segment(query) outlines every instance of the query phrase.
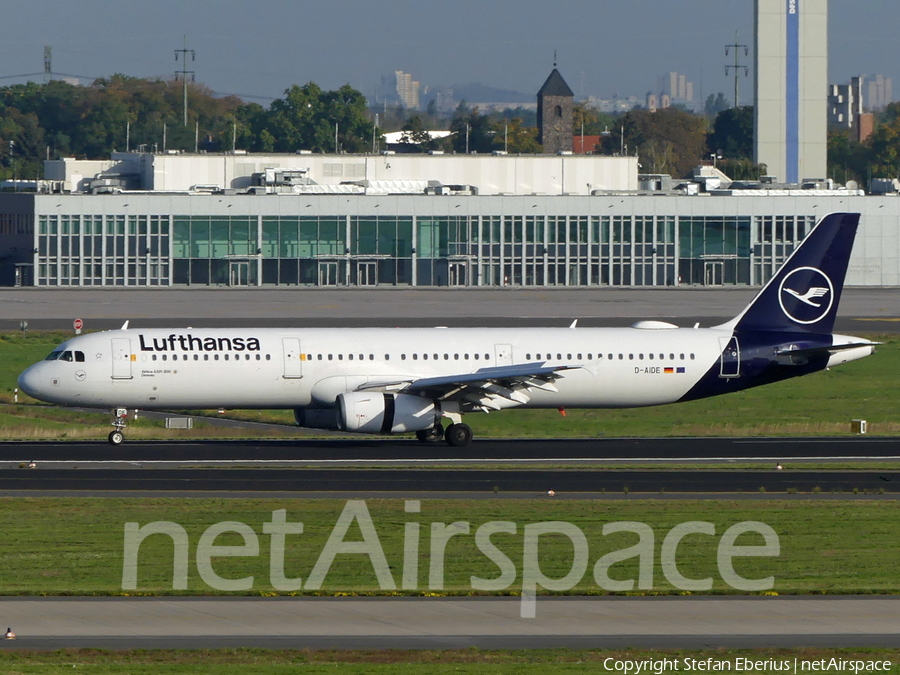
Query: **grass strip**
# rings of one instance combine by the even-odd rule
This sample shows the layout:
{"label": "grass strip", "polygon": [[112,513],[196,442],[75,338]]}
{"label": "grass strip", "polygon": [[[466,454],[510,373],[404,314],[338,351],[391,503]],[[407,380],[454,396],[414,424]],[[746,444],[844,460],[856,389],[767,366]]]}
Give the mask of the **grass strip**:
{"label": "grass strip", "polygon": [[900,673],[900,649],[774,649],[660,650],[476,650],[399,650],[365,651],[227,649],[209,650],[138,650],[116,651],[83,649],[48,652],[0,652],[0,669],[10,675],[57,675],[62,673],[87,672],[99,675],[128,673],[132,675],[180,675],[184,673],[216,673],[220,675],[285,675],[300,672],[315,675],[324,673],[398,675],[423,673],[504,674],[590,673],[621,672],[613,670],[614,662],[670,659],[678,661],[678,670],[663,671],[669,673],[687,672],[688,661],[731,665],[730,672],[758,673],[781,672],[770,668],[737,668],[747,662],[794,663],[830,661],[891,662],[889,669],[879,672]]}
{"label": "grass strip", "polygon": [[[318,595],[518,595],[521,591],[525,527],[532,523],[567,522],[583,532],[589,547],[587,571],[567,594],[607,594],[592,573],[599,557],[637,544],[637,535],[628,531],[602,535],[603,524],[624,521],[644,523],[654,530],[652,587],[633,587],[625,594],[684,594],[663,572],[660,561],[661,544],[674,526],[695,520],[714,524],[715,536],[692,534],[680,540],[677,567],[689,579],[713,578],[711,593],[736,593],[722,578],[716,557],[720,538],[728,527],[746,521],[760,521],[773,529],[780,540],[779,556],[734,558],[735,571],[745,579],[775,578],[771,594],[900,593],[896,562],[900,554],[900,506],[895,501],[757,500],[613,501],[564,500],[422,500],[420,513],[406,513],[403,499],[368,500],[365,504],[397,588],[382,588],[368,554],[339,553],[319,590],[277,591],[270,581],[271,536],[263,534],[263,524],[273,521],[272,511],[285,508],[287,522],[303,522],[303,534],[286,537],[284,570],[287,577],[308,579],[348,502],[340,499],[282,499],[62,498],[0,498],[0,519],[8,525],[0,542],[0,593],[8,595],[285,595],[311,593]],[[201,579],[195,561],[200,536],[211,526],[224,521],[244,523],[252,529],[259,543],[259,555],[246,557],[213,557],[215,573],[228,580],[253,576],[249,588],[224,594]],[[122,589],[125,522],[143,525],[158,521],[177,523],[188,534],[188,590],[173,590],[173,542],[167,535],[151,534],[140,546],[137,567],[137,589]],[[515,580],[491,593],[473,590],[472,576],[496,580],[501,570],[476,543],[477,528],[491,520],[515,523],[516,533],[493,534],[491,541],[516,568]],[[562,534],[544,534],[539,539],[540,570],[549,578],[562,578],[572,569],[574,552],[572,541]],[[405,523],[420,523],[418,572],[414,589],[401,590]],[[616,580],[639,579],[637,557],[615,563],[608,574]],[[246,540],[234,531],[217,536],[215,546],[242,546]],[[445,529],[432,523],[445,523],[455,534],[447,539],[443,555],[434,543]],[[763,536],[747,532],[735,542],[739,545],[762,545]],[[345,540],[361,542],[363,536],[358,521],[352,521]],[[432,575],[438,558],[442,558],[443,580]]]}

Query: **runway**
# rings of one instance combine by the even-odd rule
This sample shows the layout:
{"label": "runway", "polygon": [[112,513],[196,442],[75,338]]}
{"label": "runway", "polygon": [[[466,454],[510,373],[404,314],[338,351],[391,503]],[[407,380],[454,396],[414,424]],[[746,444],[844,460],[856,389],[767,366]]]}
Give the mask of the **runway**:
{"label": "runway", "polygon": [[0,602],[0,615],[19,638],[0,642],[4,649],[102,648],[106,649],[251,647],[291,649],[418,649],[624,648],[629,647],[694,649],[728,647],[896,647],[900,642],[900,596],[791,597],[537,597],[535,618],[522,618],[520,598],[3,598]]}
{"label": "runway", "polygon": [[[886,461],[899,460],[897,438],[846,438],[826,439],[628,439],[529,441],[483,441],[462,449],[420,444],[414,441],[378,440],[151,443],[134,443],[114,448],[104,443],[8,443],[0,445],[0,494],[79,492],[170,494],[211,492],[238,495],[252,493],[403,495],[464,493],[485,498],[501,494],[544,495],[551,490],[559,495],[686,494],[739,494],[804,493],[837,495],[900,495],[900,469],[846,470],[803,469],[804,463],[833,461],[835,457]],[[727,469],[729,463],[758,463],[759,468]],[[696,469],[684,469],[684,463],[702,464]],[[628,463],[652,467],[627,468]]]}
{"label": "runway", "polygon": [[760,461],[773,466],[775,462],[836,459],[900,459],[900,438],[858,436],[798,438],[622,438],[568,439],[478,439],[465,448],[452,448],[443,443],[423,444],[409,438],[385,437],[351,438],[336,434],[336,438],[240,441],[127,441],[116,448],[103,441],[83,442],[0,442],[0,465],[32,460],[39,462],[108,462],[137,463],[164,462],[180,465],[195,465],[199,462],[288,462],[306,466],[345,465],[359,467],[380,464],[386,466],[408,463],[521,464],[583,463],[602,462],[606,464],[667,461],[711,463],[715,462]]}
{"label": "runway", "polygon": [[4,471],[0,477],[0,496],[26,490],[50,494],[56,491],[141,491],[145,492],[212,491],[240,494],[244,493],[293,492],[300,496],[306,492],[362,493],[401,497],[414,493],[473,493],[488,496],[510,492],[544,496],[551,490],[558,494],[571,493],[595,494],[714,493],[776,493],[795,492],[839,495],[900,493],[900,472],[878,471],[723,471],[707,470],[685,471],[448,469],[386,469],[382,470],[358,469],[162,469],[148,468],[92,469],[60,469]]}

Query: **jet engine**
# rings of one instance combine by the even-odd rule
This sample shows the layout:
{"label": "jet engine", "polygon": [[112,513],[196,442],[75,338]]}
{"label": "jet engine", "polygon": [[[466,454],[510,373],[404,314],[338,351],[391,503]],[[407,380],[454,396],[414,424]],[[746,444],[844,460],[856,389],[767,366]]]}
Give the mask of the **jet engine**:
{"label": "jet engine", "polygon": [[431,429],[439,423],[441,416],[440,406],[430,399],[409,395],[378,392],[353,392],[343,393],[337,396],[337,423],[340,430],[349,432],[366,433],[398,433],[419,431]]}

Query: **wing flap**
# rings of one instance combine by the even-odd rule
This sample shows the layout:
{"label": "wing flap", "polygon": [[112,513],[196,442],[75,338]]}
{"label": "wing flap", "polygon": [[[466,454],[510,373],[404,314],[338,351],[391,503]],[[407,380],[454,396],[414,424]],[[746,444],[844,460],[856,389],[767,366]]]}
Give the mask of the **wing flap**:
{"label": "wing flap", "polygon": [[444,376],[413,379],[405,381],[370,381],[359,388],[399,391],[413,395],[420,394],[442,401],[456,400],[485,411],[513,407],[527,403],[530,399],[528,392],[534,389],[556,393],[558,389],[553,382],[562,377],[561,372],[579,367],[577,366],[548,366],[545,361],[507,366],[485,367],[473,372]]}

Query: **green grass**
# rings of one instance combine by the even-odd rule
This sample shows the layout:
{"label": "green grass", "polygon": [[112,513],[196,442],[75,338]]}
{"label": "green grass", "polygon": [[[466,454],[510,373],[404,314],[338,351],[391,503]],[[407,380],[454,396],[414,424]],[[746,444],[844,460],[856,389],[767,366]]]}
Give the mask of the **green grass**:
{"label": "green grass", "polygon": [[[479,438],[600,438],[605,437],[850,435],[850,421],[855,418],[867,419],[871,435],[897,435],[900,431],[900,377],[900,336],[867,335],[872,339],[884,342],[876,355],[827,371],[742,392],[696,401],[649,408],[613,410],[569,410],[565,418],[554,410],[510,410],[497,413],[466,415],[466,420]],[[106,418],[89,416],[75,419],[58,410],[41,405],[20,394],[21,406],[3,411],[7,416],[0,420],[0,438],[13,439],[57,437],[102,439],[109,431]],[[12,402],[16,376],[25,368],[44,357],[55,345],[71,335],[64,333],[0,333],[0,402]],[[209,427],[187,431],[165,430],[159,422],[145,422],[129,428],[131,438],[189,438],[281,435],[279,432],[240,431]],[[294,421],[292,411],[228,411],[228,417],[289,425]],[[296,436],[298,431],[285,429],[284,434]]]}
{"label": "green grass", "polygon": [[[602,555],[636,544],[637,536],[629,533],[601,534],[605,522],[634,521],[649,524],[655,532],[655,569],[652,589],[631,591],[639,594],[682,593],[662,574],[659,557],[661,542],[674,525],[690,521],[714,522],[716,536],[688,535],[678,547],[678,568],[690,578],[713,577],[713,593],[735,593],[722,579],[717,566],[718,539],[729,526],[745,521],[763,521],[778,533],[782,553],[777,557],[735,558],[735,570],[747,579],[775,576],[775,594],[900,593],[896,564],[900,551],[900,505],[893,501],[764,500],[668,501],[650,499],[620,502],[565,500],[424,500],[420,514],[405,514],[403,500],[368,500],[367,505],[399,590],[403,560],[404,523],[421,522],[418,586],[414,591],[382,591],[366,555],[340,554],[317,594],[473,594],[471,575],[494,579],[501,572],[475,545],[475,530],[483,523],[497,520],[517,523],[516,534],[495,534],[491,540],[512,560],[517,571],[516,581],[497,593],[518,595],[521,589],[524,526],[530,523],[560,521],[571,523],[583,531],[589,544],[588,571],[571,593],[606,594],[593,577],[593,566]],[[0,595],[78,595],[183,594],[172,589],[173,546],[166,535],[148,536],[139,550],[137,589],[122,590],[124,523],[176,522],[187,530],[190,549],[187,595],[220,593],[202,581],[194,563],[199,536],[211,525],[225,520],[245,523],[257,533],[260,556],[215,558],[215,572],[225,578],[255,577],[249,595],[277,594],[269,580],[269,536],[261,534],[274,509],[286,508],[288,522],[304,522],[304,534],[288,536],[285,567],[287,577],[307,579],[347,502],[340,499],[270,499],[56,498],[0,498],[0,520],[9,524],[0,543]],[[446,547],[443,588],[429,586],[431,523],[470,522],[470,532],[452,537]],[[572,546],[563,535],[541,535],[540,568],[548,577],[562,578],[572,567]],[[614,564],[611,574],[616,579],[637,578],[637,558]],[[241,545],[244,541],[236,534],[223,534],[215,545]],[[745,534],[738,545],[761,545],[761,535]],[[360,529],[353,523],[346,540],[360,541]]]}
{"label": "green grass", "polygon": [[[292,675],[299,672],[316,675],[321,673],[399,675],[439,674],[544,675],[548,673],[609,673],[603,666],[604,659],[711,659],[732,664],[732,673],[737,658],[760,660],[816,661],[830,658],[868,662],[890,660],[891,666],[887,673],[900,673],[900,649],[768,649],[742,650],[728,649],[706,650],[523,650],[519,651],[449,650],[320,651],[244,649],[198,650],[156,650],[110,651],[85,649],[50,652],[0,652],[0,668],[8,675],[57,675],[63,673],[121,674],[142,675],[180,675],[184,673],[216,673],[220,675]],[[779,672],[744,670],[736,672]],[[681,670],[665,672],[684,672],[683,660]]]}

